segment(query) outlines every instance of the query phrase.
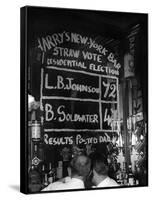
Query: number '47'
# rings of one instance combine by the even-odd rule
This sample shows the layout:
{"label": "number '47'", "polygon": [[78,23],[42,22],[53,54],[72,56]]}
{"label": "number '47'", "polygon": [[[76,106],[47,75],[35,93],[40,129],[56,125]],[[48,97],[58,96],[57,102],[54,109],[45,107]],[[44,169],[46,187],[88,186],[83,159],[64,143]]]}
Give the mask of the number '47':
{"label": "number '47'", "polygon": [[110,112],[111,110],[111,115],[108,114],[108,110],[106,107],[104,117],[104,122],[107,122],[109,127],[110,126],[114,123],[114,121],[116,118],[117,114],[117,110],[113,110],[111,107]]}

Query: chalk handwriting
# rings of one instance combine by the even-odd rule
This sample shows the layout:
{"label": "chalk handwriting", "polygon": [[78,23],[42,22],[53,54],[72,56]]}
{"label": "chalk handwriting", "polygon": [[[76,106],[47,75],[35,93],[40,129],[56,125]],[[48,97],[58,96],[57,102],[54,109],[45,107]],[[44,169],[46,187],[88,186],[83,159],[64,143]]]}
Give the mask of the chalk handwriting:
{"label": "chalk handwriting", "polygon": [[91,86],[80,84],[74,83],[74,80],[76,79],[68,77],[64,78],[62,76],[58,75],[57,77],[57,81],[56,85],[52,86],[53,85],[49,85],[48,74],[45,74],[45,88],[48,89],[66,90],[71,90],[81,92],[93,93],[97,93],[98,95],[99,91],[99,88],[96,88]]}
{"label": "chalk handwriting", "polygon": [[56,56],[65,57],[69,57],[78,58],[80,53],[80,50],[77,50],[65,48],[59,47],[55,47],[53,50],[53,55]]}
{"label": "chalk handwriting", "polygon": [[68,145],[66,144],[72,145],[73,143],[73,136],[67,137],[69,136],[57,137],[49,137],[48,134],[44,134],[44,140],[45,144],[54,145]]}
{"label": "chalk handwriting", "polygon": [[[65,107],[64,105],[60,105],[56,110],[57,111],[53,111],[53,109],[52,105],[48,104],[45,104],[45,121],[48,122],[52,121],[65,122],[65,121],[68,122],[73,122],[90,123],[98,123],[98,114],[80,114],[74,113],[76,114],[66,113],[65,111]],[[57,114],[55,117],[55,112],[57,112]]]}
{"label": "chalk handwriting", "polygon": [[103,135],[88,137],[90,136],[85,137],[79,134],[78,134],[75,136],[70,136],[54,137],[49,137],[49,135],[45,133],[44,136],[44,143],[48,145],[56,146],[65,145],[70,145],[74,144],[78,145],[83,144],[85,145],[90,144],[94,144],[103,143],[112,142],[113,136],[111,137],[106,133],[101,134]]}
{"label": "chalk handwriting", "polygon": [[79,68],[81,69],[85,69],[88,67],[84,65],[86,64],[85,63],[81,61],[75,60],[71,59],[73,60],[61,59],[61,58],[59,59],[49,58],[47,59],[47,63],[48,67],[50,65],[55,65],[63,67],[71,67],[69,68],[77,67],[79,70]]}
{"label": "chalk handwriting", "polygon": [[61,59],[60,57],[60,59],[56,58],[58,59],[52,58],[47,58],[47,65],[49,66],[56,65],[60,67],[72,68],[85,69],[89,69],[90,71],[97,72],[105,73],[111,75],[119,75],[119,71],[118,70],[113,68],[112,70],[110,67],[109,67],[102,65],[97,65],[93,63],[90,63],[88,67],[87,65],[86,67],[85,62],[80,61],[76,60]]}
{"label": "chalk handwriting", "polygon": [[88,37],[85,37],[79,34],[75,33],[71,33],[71,42],[73,42],[79,44],[86,44],[88,40]]}
{"label": "chalk handwriting", "polygon": [[89,48],[93,48],[97,50],[97,51],[103,55],[105,55],[106,56],[108,52],[108,50],[101,45],[97,44],[94,39],[93,41],[90,37],[89,44]]}
{"label": "chalk handwriting", "polygon": [[49,104],[45,104],[45,117],[46,121],[52,121],[54,117],[54,113],[52,109],[52,105]]}
{"label": "chalk handwriting", "polygon": [[92,63],[89,65],[89,69],[92,71],[96,72],[100,72],[105,73],[111,75],[119,75],[119,71],[114,69],[112,69],[106,66],[98,65]]}
{"label": "chalk handwriting", "polygon": [[94,53],[89,52],[87,51],[88,52],[82,51],[83,58],[86,60],[91,60],[96,61],[100,63],[102,63],[102,55]]}
{"label": "chalk handwriting", "polygon": [[107,58],[109,62],[113,63],[115,68],[119,70],[121,66],[120,63],[119,64],[115,58],[114,54],[112,53],[110,53]]}
{"label": "chalk handwriting", "polygon": [[[104,93],[104,98],[107,98],[107,96],[110,97],[115,98],[116,96],[116,85],[114,84],[110,84],[108,81],[107,84],[104,80],[103,83],[102,81],[103,85],[106,89]],[[110,94],[109,92],[110,89]]]}
{"label": "chalk handwriting", "polygon": [[76,138],[76,144],[97,144],[98,142],[98,138],[96,137],[83,138],[81,135],[77,135]]}
{"label": "chalk handwriting", "polygon": [[110,110],[110,112],[112,113],[108,114],[108,110],[106,107],[104,115],[104,122],[107,122],[107,125],[113,127],[117,116],[117,112],[119,111],[113,109],[112,107]]}
{"label": "chalk handwriting", "polygon": [[69,42],[79,44],[85,44],[83,45],[87,44],[88,38],[88,37],[80,35],[80,34],[75,33],[71,33],[64,31],[60,33],[55,33],[51,35],[48,35],[44,37],[38,38],[38,49],[39,47],[42,51],[46,52],[48,50],[52,49],[52,48],[57,46],[58,45],[62,44],[64,42]]}
{"label": "chalk handwriting", "polygon": [[[121,66],[120,64],[115,57],[113,53],[108,51],[103,45],[99,44],[94,40],[91,38],[86,36],[82,36],[81,34],[76,33],[72,33],[64,31],[60,33],[55,33],[51,35],[46,35],[48,36],[42,37],[37,39],[38,44],[38,48],[42,49],[41,50],[41,51],[46,52],[52,49],[53,49],[53,55],[56,56],[75,58],[79,58],[82,53],[83,57],[85,60],[87,60],[85,59],[96,61],[100,63],[102,63],[102,56],[105,56],[109,62],[111,62],[116,69],[119,70]],[[88,52],[83,51],[81,52],[81,50],[76,50],[69,48],[64,48],[59,46],[65,42],[73,43],[80,45],[85,45],[85,48],[92,49],[94,49],[100,54]]]}
{"label": "chalk handwriting", "polygon": [[99,137],[99,143],[107,142],[111,142],[112,141],[110,137],[109,137],[107,133],[104,134],[106,135],[100,136]]}

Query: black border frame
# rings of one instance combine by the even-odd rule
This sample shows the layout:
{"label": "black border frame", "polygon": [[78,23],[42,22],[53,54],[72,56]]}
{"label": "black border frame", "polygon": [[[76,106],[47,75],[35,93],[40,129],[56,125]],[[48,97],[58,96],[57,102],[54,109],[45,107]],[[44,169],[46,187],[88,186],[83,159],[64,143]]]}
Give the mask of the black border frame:
{"label": "black border frame", "polygon": [[[25,194],[34,194],[55,193],[63,192],[84,191],[96,190],[109,189],[134,188],[138,188],[145,187],[149,186],[149,159],[148,161],[149,155],[149,142],[148,138],[149,130],[149,120],[148,115],[149,117],[148,109],[147,110],[147,123],[148,121],[147,130],[147,141],[146,145],[147,155],[147,185],[141,186],[143,185],[137,186],[129,186],[111,187],[84,189],[77,189],[50,191],[44,191],[32,193],[29,193],[28,188],[28,158],[27,160],[28,154],[28,136],[27,138],[28,130],[28,94],[27,89],[28,61],[28,40],[27,17],[27,12],[28,8],[50,9],[55,9],[81,11],[87,11],[91,12],[93,11],[98,12],[102,12],[107,14],[114,13],[118,15],[127,14],[134,14],[145,15],[146,17],[146,37],[145,35],[146,41],[146,57],[145,62],[147,66],[146,70],[147,74],[146,73],[147,78],[146,82],[147,88],[146,87],[147,99],[147,103],[149,103],[148,100],[149,93],[148,92],[148,84],[149,76],[148,78],[149,73],[148,68],[148,58],[149,60],[148,53],[148,27],[149,17],[148,13],[125,12],[124,12],[97,10],[82,9],[74,8],[67,8],[53,7],[31,6],[25,6],[21,8],[20,9],[20,87],[20,140],[20,192],[24,193]],[[148,104],[147,107],[148,108]]]}

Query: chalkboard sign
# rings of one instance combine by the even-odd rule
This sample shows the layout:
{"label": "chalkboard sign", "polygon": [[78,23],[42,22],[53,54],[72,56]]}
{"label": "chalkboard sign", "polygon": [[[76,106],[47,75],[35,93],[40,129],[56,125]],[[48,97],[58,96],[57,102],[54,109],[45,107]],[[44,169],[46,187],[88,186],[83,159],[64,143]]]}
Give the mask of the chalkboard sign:
{"label": "chalkboard sign", "polygon": [[[147,67],[147,14],[121,13],[114,12],[53,8],[44,8],[27,6],[21,9],[21,93],[23,97],[21,104],[22,113],[21,118],[22,123],[21,130],[21,191],[25,193],[35,193],[50,190],[50,188],[44,188],[49,184],[61,178],[68,176],[81,178],[82,171],[78,175],[68,173],[69,165],[72,159],[79,155],[87,155],[90,159],[95,158],[95,153],[102,153],[107,159],[109,167],[108,171],[110,178],[114,178],[121,186],[138,185],[147,185],[147,156],[147,108]],[[127,180],[126,175],[131,172],[130,163],[132,166],[132,171],[136,176]],[[92,188],[92,184],[88,179],[85,182],[85,189]],[[85,180],[91,177],[82,177]],[[92,182],[97,186],[97,181]],[[72,188],[75,190],[83,188]],[[139,181],[138,176],[142,175]],[[61,179],[65,182],[68,179]]]}
{"label": "chalkboard sign", "polygon": [[38,48],[40,48],[43,53],[42,59],[41,80],[41,108],[43,112],[42,120],[44,131],[44,140],[46,144],[55,145],[73,144],[74,141],[80,141],[85,144],[88,140],[91,143],[101,143],[110,141],[112,137],[112,133],[117,132],[119,116],[119,98],[118,83],[120,64],[115,58],[114,54],[108,51],[102,44],[98,44],[95,39],[76,33],[63,31],[63,32],[45,36],[38,39]]}

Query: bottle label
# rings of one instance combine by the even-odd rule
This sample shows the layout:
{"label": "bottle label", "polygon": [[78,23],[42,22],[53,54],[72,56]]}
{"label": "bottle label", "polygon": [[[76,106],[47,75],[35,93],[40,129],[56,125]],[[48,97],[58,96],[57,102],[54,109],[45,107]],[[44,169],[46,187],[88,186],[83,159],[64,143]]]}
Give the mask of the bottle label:
{"label": "bottle label", "polygon": [[48,179],[49,183],[53,183],[53,177],[51,175]]}
{"label": "bottle label", "polygon": [[49,163],[49,164],[49,168],[51,171],[52,167],[51,163]]}
{"label": "bottle label", "polygon": [[34,157],[32,160],[32,164],[36,166],[40,163],[41,160],[37,157]]}
{"label": "bottle label", "polygon": [[62,172],[62,167],[58,167],[57,170],[57,178],[60,179],[61,179],[63,175],[62,176],[63,170]]}
{"label": "bottle label", "polygon": [[47,186],[48,184],[48,178],[46,173],[44,176],[44,185]]}
{"label": "bottle label", "polygon": [[134,179],[133,178],[129,178],[129,185],[134,185]]}
{"label": "bottle label", "polygon": [[31,126],[32,132],[32,139],[37,139],[35,140],[40,139],[40,124],[32,124],[32,128]]}

